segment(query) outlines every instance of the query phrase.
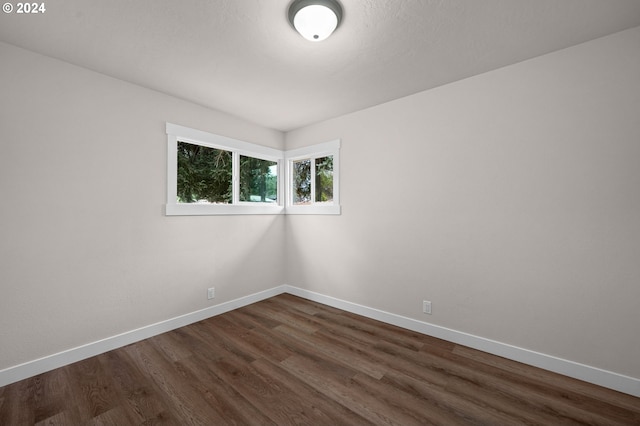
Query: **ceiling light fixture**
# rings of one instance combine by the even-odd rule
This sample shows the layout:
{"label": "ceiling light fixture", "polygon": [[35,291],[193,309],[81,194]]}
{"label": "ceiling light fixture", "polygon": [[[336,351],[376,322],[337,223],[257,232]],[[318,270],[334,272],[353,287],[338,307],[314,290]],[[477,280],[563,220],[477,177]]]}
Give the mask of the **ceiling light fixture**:
{"label": "ceiling light fixture", "polygon": [[293,27],[306,39],[312,41],[321,41],[329,37],[338,26],[342,19],[342,6],[335,0],[296,0],[289,6],[288,18]]}

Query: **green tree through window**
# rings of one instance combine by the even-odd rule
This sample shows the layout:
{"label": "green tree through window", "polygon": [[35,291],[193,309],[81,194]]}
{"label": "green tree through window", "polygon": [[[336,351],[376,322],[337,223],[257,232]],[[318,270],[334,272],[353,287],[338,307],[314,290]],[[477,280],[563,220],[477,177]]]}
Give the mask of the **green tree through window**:
{"label": "green tree through window", "polygon": [[247,202],[277,202],[277,162],[259,159],[240,155],[240,201]]}
{"label": "green tree through window", "polygon": [[[333,189],[334,185],[333,178],[333,156],[326,156],[313,159],[305,159],[292,162],[293,172],[293,181],[294,196],[293,203],[296,205],[312,204],[312,202],[321,203],[333,202]],[[312,201],[313,194],[315,190],[315,196]],[[312,190],[312,179],[314,187]]]}
{"label": "green tree through window", "polygon": [[295,161],[292,163],[293,167],[294,187],[294,204],[308,204],[311,199],[311,161],[308,159],[299,161]]}
{"label": "green tree through window", "polygon": [[317,158],[315,161],[316,176],[315,197],[315,202],[329,202],[333,201],[333,156],[327,156],[325,157]]}
{"label": "green tree through window", "polygon": [[192,203],[203,202],[228,204],[232,202],[232,152],[179,141],[177,145],[177,203]]}

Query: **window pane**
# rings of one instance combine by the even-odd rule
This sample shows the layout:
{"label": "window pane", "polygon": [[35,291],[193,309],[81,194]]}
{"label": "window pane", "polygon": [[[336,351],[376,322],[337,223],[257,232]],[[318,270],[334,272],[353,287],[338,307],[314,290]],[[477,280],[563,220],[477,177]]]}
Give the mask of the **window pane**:
{"label": "window pane", "polygon": [[311,201],[311,160],[307,159],[306,160],[296,161],[293,162],[293,204],[309,204]]}
{"label": "window pane", "polygon": [[259,159],[240,155],[240,201],[247,202],[269,202],[273,203],[277,202],[277,162]]}
{"label": "window pane", "polygon": [[179,141],[177,145],[177,203],[219,203],[228,204],[232,202],[232,156],[231,152]]}
{"label": "window pane", "polygon": [[315,169],[316,174],[315,179],[315,202],[333,202],[333,156],[326,156],[328,157],[317,158],[315,161]]}

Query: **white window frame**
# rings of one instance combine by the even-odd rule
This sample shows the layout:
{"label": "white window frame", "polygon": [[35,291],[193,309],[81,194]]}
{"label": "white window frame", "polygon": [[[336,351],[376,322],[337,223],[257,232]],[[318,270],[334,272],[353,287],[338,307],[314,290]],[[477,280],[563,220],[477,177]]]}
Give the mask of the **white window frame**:
{"label": "white window frame", "polygon": [[[286,214],[322,214],[337,215],[341,214],[339,186],[339,176],[340,164],[339,153],[341,143],[340,139],[318,144],[285,152],[286,174]],[[318,203],[315,200],[315,159],[328,156],[333,156],[333,201]],[[298,161],[307,160],[311,160],[311,204],[299,205],[294,204],[294,194],[293,163]]]}
{"label": "white window frame", "polygon": [[[295,214],[336,215],[341,214],[339,187],[339,152],[341,140],[335,140],[289,151],[283,151],[166,122],[167,144],[167,201],[164,212],[167,216],[190,215],[232,215],[255,214]],[[231,152],[233,164],[232,189],[232,204],[222,204],[177,203],[177,145],[179,141]],[[239,201],[239,167],[241,155],[278,163],[278,203],[246,202]],[[315,176],[315,159],[333,155],[333,202],[315,203],[315,179],[312,179],[312,203],[304,205],[293,205],[293,162],[306,159],[312,160],[312,176]]]}
{"label": "white window frame", "polygon": [[[234,139],[166,122],[166,128],[168,148],[167,175],[167,194],[166,215],[230,215],[253,214],[284,214],[284,172],[283,161],[284,153],[279,150]],[[177,145],[178,141],[199,145],[232,152],[233,169],[232,181],[233,195],[231,204],[211,204],[177,203]],[[277,162],[278,166],[278,203],[244,202],[239,201],[239,159],[241,155],[247,156],[259,159]]]}

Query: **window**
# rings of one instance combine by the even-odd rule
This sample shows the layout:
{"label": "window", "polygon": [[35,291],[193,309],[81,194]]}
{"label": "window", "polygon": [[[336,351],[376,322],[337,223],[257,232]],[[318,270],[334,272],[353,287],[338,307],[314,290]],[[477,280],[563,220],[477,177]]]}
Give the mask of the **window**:
{"label": "window", "polygon": [[228,204],[232,203],[232,152],[181,141],[177,141],[177,203],[201,203]]}
{"label": "window", "polygon": [[[305,159],[292,162],[293,178],[293,205],[310,205],[314,203],[333,203],[333,155],[313,159]],[[315,182],[312,185],[312,176]]]}
{"label": "window", "polygon": [[287,213],[298,214],[340,214],[338,183],[338,169],[340,140],[289,151],[285,155],[287,162],[288,174],[287,187],[288,191],[287,202]]}
{"label": "window", "polygon": [[292,162],[293,178],[293,205],[307,205],[311,203],[311,160],[306,159]]}
{"label": "window", "polygon": [[340,214],[338,191],[339,140],[286,152],[176,125],[167,122],[166,131],[168,136],[167,191],[166,215],[277,214],[283,213],[300,214]]}
{"label": "window", "polygon": [[278,162],[260,159],[242,155],[240,157],[240,201],[245,202],[261,202],[278,203]]}
{"label": "window", "polygon": [[279,170],[283,161],[283,152],[274,149],[167,123],[168,147],[168,183],[166,215],[252,214],[274,214],[283,213],[284,203],[280,196],[282,184],[279,178]]}

